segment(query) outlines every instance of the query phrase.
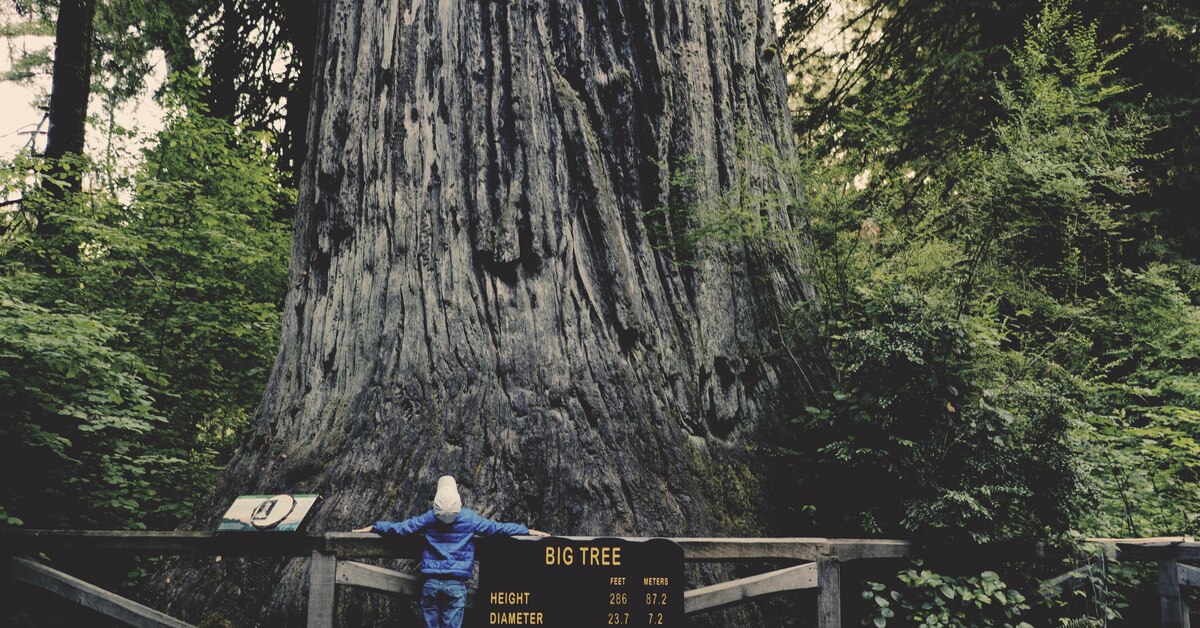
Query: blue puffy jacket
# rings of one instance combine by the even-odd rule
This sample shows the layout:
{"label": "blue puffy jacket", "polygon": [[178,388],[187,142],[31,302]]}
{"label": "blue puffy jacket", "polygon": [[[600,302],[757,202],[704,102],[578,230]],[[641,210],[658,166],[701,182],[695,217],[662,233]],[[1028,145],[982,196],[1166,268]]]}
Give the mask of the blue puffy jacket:
{"label": "blue puffy jacket", "polygon": [[400,522],[378,521],[372,526],[372,532],[383,534],[412,535],[423,532],[426,541],[421,564],[421,574],[428,576],[442,576],[468,580],[473,572],[475,551],[473,537],[526,535],[530,531],[525,525],[514,523],[501,523],[481,516],[470,509],[462,508],[454,522],[448,524],[438,520],[432,510]]}

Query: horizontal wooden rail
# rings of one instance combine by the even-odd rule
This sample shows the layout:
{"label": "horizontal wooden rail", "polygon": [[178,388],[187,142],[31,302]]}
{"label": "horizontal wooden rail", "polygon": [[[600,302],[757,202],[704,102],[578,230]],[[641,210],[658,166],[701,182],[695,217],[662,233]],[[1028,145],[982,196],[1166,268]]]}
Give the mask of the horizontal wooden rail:
{"label": "horizontal wooden rail", "polygon": [[1116,548],[1115,559],[1125,561],[1153,561],[1167,559],[1171,559],[1187,561],[1200,561],[1200,543],[1192,542],[1151,544],[1117,543]]}
{"label": "horizontal wooden rail", "polygon": [[[773,538],[745,538],[667,537],[682,548],[686,562],[731,562],[757,560],[793,560],[810,562],[824,557],[837,556],[843,561],[861,559],[899,558],[918,556],[921,552],[921,545],[903,540],[873,540],[831,539],[815,537]],[[388,545],[389,537],[372,534],[335,532],[326,534],[323,548],[346,558],[375,558],[416,557],[420,546],[410,548],[413,554],[397,554],[398,545]],[[560,538],[581,541],[618,537],[566,536]],[[651,537],[619,537],[626,541],[644,541]],[[536,540],[533,536],[517,538]]]}
{"label": "horizontal wooden rail", "polygon": [[[418,576],[372,565],[350,561],[338,561],[336,569],[336,584],[362,588],[416,598],[420,597],[424,580]],[[477,594],[477,588],[469,588],[465,605],[469,608],[474,608]]]}
{"label": "horizontal wooden rail", "polygon": [[1157,560],[1157,558],[1147,558],[1139,557],[1139,553],[1144,552],[1143,556],[1148,556],[1160,551],[1161,548],[1177,546],[1196,542],[1192,536],[1175,536],[1173,537],[1126,538],[1111,538],[1093,537],[1085,539],[1087,543],[1097,547],[1110,559],[1137,560]]}
{"label": "horizontal wooden rail", "polygon": [[[159,532],[28,530],[0,531],[0,554],[18,555],[57,550],[107,551],[143,555],[261,556],[307,557],[314,551],[333,553],[342,559],[365,558],[418,558],[422,547],[419,539],[350,532],[265,533]],[[761,560],[792,560],[810,562],[829,557],[836,557],[843,562],[854,560],[968,556],[974,562],[991,558],[1014,560],[1043,558],[1048,556],[1041,547],[1029,544],[999,544],[979,546],[960,544],[924,544],[913,541],[884,539],[848,539],[813,537],[763,538],[675,537],[669,539],[682,547],[685,560],[693,562],[731,562]],[[1189,537],[1163,537],[1148,539],[1086,539],[1091,543],[1101,546],[1110,557],[1122,560],[1156,561],[1165,558],[1187,561],[1200,561],[1200,544]],[[568,536],[563,538],[583,541],[610,537]],[[649,537],[619,537],[631,541],[645,540]],[[536,537],[516,537],[535,542]]]}
{"label": "horizontal wooden rail", "polygon": [[[308,557],[314,551],[336,554],[341,559],[368,558],[418,558],[421,551],[420,539],[395,537],[366,533],[335,532],[327,533],[258,533],[75,531],[20,530],[0,532],[0,554],[25,554],[57,550],[110,551],[143,555],[276,556],[285,557]],[[911,541],[887,540],[832,539],[812,537],[780,538],[725,538],[682,537],[669,539],[682,547],[685,560],[693,562],[712,562],[766,560],[792,560],[810,562],[835,555],[841,560],[901,558],[919,556],[923,551],[922,546]],[[614,537],[568,536],[573,540],[589,540]],[[632,541],[646,540],[650,537],[620,537]],[[515,537],[519,539],[536,542],[536,537]]]}
{"label": "horizontal wooden rail", "polygon": [[1200,587],[1200,568],[1193,566],[1180,563],[1177,565],[1178,573],[1178,580],[1181,585],[1193,587]]}
{"label": "horizontal wooden rail", "polygon": [[219,534],[204,532],[152,532],[19,530],[0,532],[0,553],[19,554],[58,550],[89,551],[108,551],[139,555],[273,556],[309,556],[313,550],[321,548],[324,543],[324,535],[312,533],[245,533]]}

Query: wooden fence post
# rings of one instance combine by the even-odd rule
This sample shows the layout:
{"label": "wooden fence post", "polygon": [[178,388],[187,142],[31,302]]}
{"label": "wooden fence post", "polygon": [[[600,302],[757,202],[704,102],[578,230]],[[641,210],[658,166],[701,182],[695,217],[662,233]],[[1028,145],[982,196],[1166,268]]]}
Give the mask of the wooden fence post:
{"label": "wooden fence post", "polygon": [[840,628],[842,624],[840,604],[841,599],[840,582],[840,565],[837,557],[830,557],[817,560],[817,586],[818,590],[817,603],[817,628]]}
{"label": "wooden fence post", "polygon": [[307,628],[334,628],[334,615],[336,608],[336,567],[337,559],[336,554],[314,550],[312,554],[309,573],[310,579],[307,618]]}
{"label": "wooden fence post", "polygon": [[1163,558],[1158,561],[1160,603],[1162,628],[1185,628],[1189,623],[1184,614],[1184,607],[1181,597],[1179,578],[1178,562],[1176,558]]}

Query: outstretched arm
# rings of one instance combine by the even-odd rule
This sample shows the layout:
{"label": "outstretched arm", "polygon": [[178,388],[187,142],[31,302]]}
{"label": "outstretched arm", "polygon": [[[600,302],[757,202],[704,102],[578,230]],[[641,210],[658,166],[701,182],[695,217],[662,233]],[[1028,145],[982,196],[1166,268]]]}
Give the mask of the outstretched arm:
{"label": "outstretched arm", "polygon": [[431,510],[401,522],[377,521],[374,525],[352,530],[356,532],[373,532],[381,534],[411,535],[422,531],[435,521],[435,516]]}
{"label": "outstretched arm", "polygon": [[532,535],[535,536],[549,536],[547,533],[531,529],[522,524],[516,523],[504,523],[481,517],[480,521],[476,527],[475,534],[484,537],[501,535],[506,536]]}

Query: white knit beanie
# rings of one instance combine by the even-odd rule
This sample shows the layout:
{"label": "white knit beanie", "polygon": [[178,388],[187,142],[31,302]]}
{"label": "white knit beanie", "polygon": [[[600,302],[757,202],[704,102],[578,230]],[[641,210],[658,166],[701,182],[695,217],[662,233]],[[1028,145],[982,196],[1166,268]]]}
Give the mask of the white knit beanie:
{"label": "white knit beanie", "polygon": [[438,479],[436,492],[433,502],[433,508],[435,516],[444,523],[453,523],[461,510],[462,505],[455,480],[452,476],[446,475]]}

